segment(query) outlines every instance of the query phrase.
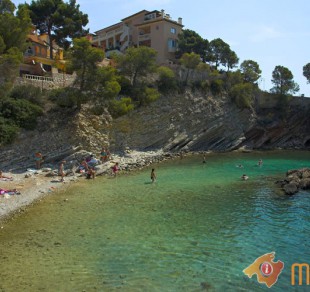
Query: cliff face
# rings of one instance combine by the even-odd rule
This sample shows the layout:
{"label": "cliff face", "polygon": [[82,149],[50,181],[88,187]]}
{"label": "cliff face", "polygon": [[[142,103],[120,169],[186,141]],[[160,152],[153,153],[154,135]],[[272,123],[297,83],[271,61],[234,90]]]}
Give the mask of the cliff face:
{"label": "cliff face", "polygon": [[293,98],[286,110],[282,109],[274,98],[260,98],[255,110],[240,110],[225,97],[218,99],[209,97],[196,93],[187,92],[183,95],[167,97],[147,107],[134,112],[127,116],[114,121],[110,132],[111,144],[115,150],[121,150],[126,147],[144,150],[162,148],[166,150],[205,150],[226,151],[235,149],[240,147],[265,149],[282,148],[310,148],[310,99],[304,98]]}
{"label": "cliff face", "polygon": [[109,144],[108,137],[103,133],[108,127],[112,119],[108,113],[98,116],[90,114],[88,110],[84,109],[79,112],[74,112],[71,110],[61,109],[63,110],[51,111],[39,119],[38,128],[34,131],[22,131],[14,144],[2,148],[0,152],[0,169],[11,170],[25,169],[29,167],[34,168],[34,153],[40,151],[45,157],[45,163],[56,163],[63,159],[70,158],[70,160],[81,160],[81,156],[77,153],[82,150],[86,150],[92,152],[100,151],[101,147]]}
{"label": "cliff face", "polygon": [[114,121],[111,129],[110,138],[111,146],[116,150],[120,150],[126,147],[144,150],[163,148],[166,150],[177,151],[184,149],[193,150],[228,150],[235,149],[245,139],[244,133],[250,130],[255,122],[255,115],[249,110],[239,110],[224,99],[214,99],[190,92],[186,92],[184,95],[167,97],[147,107],[131,113],[130,115],[120,118]]}
{"label": "cliff face", "polygon": [[156,102],[113,121],[107,112],[100,116],[93,115],[86,107],[79,112],[74,112],[65,110],[51,111],[40,119],[38,128],[34,131],[25,131],[20,134],[16,142],[12,145],[2,148],[0,152],[0,170],[23,169],[27,167],[34,167],[34,152],[41,151],[46,157],[46,162],[56,162],[62,159],[79,161],[81,157],[81,150],[87,150],[98,156],[103,145],[110,146],[111,152],[122,151],[127,147],[142,151],[160,149],[168,151],[178,151],[185,150],[196,151],[203,150],[228,151],[243,147],[251,149],[295,148],[310,149],[310,98],[293,98],[288,105],[282,109],[274,98],[263,96],[259,97],[255,110],[239,110],[227,97],[215,98],[196,92],[187,92],[177,96],[166,96]]}

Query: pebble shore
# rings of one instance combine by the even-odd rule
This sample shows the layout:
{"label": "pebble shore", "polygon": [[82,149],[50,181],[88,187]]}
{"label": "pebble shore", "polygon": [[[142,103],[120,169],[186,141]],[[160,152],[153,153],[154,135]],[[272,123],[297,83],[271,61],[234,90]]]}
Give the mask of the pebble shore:
{"label": "pebble shore", "polygon": [[[66,169],[67,175],[64,182],[60,182],[60,178],[57,174],[57,168],[43,168],[39,170],[30,169],[20,173],[15,173],[5,172],[5,176],[12,176],[13,180],[9,181],[0,181],[0,188],[5,189],[16,189],[20,194],[0,196],[0,221],[10,218],[11,214],[22,212],[28,206],[47,195],[52,194],[60,190],[64,190],[73,183],[85,178],[85,176],[75,172],[74,168]],[[98,165],[96,168],[96,176],[111,175],[111,167],[117,162],[119,163],[120,173],[125,172],[132,171],[136,169],[141,169],[149,165],[180,156],[180,154],[165,153],[163,150],[145,152],[135,151],[128,151],[123,155],[112,155],[109,161]]]}

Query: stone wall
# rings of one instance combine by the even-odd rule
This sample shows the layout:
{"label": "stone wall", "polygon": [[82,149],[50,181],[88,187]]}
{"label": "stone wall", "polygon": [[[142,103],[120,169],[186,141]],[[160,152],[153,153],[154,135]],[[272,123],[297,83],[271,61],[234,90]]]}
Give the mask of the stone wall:
{"label": "stone wall", "polygon": [[23,77],[20,77],[16,78],[15,82],[15,86],[18,85],[32,85],[41,88],[42,90],[45,89],[49,90],[50,89],[54,89],[66,87],[72,85],[76,77],[75,75],[63,74],[59,73],[55,73],[54,72],[53,77],[49,77],[30,75],[25,74]]}

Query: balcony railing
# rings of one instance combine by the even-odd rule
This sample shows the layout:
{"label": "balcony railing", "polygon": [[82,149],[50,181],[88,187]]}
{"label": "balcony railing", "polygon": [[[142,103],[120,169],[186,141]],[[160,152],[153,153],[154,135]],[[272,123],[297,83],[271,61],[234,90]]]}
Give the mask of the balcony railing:
{"label": "balcony railing", "polygon": [[149,34],[141,34],[143,35],[139,35],[139,41],[142,41],[151,39],[151,35]]}

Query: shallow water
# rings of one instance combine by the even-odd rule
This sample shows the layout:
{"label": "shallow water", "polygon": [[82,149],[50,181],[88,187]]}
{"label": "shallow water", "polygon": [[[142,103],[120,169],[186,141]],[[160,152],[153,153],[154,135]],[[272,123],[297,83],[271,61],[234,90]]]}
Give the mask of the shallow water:
{"label": "shallow water", "polygon": [[[207,156],[207,163],[203,165],[201,156],[187,157],[154,165],[158,179],[155,184],[150,184],[150,168],[114,178],[98,178],[94,181],[86,181],[75,186],[65,193],[55,193],[5,225],[0,232],[0,258],[1,262],[0,291],[207,291],[270,291],[266,286],[257,282],[255,275],[250,279],[241,272],[258,257],[266,253],[276,251],[276,260],[284,261],[285,267],[272,291],[306,291],[307,285],[296,288],[290,285],[290,268],[293,262],[310,262],[310,192],[301,192],[291,197],[284,196],[276,187],[273,181],[283,178],[288,169],[310,166],[310,152],[278,151],[274,152],[211,154]],[[240,177],[245,172],[249,177],[249,181],[241,181]],[[263,167],[256,166],[259,158],[264,159]],[[237,164],[243,164],[244,168],[237,168]]]}

